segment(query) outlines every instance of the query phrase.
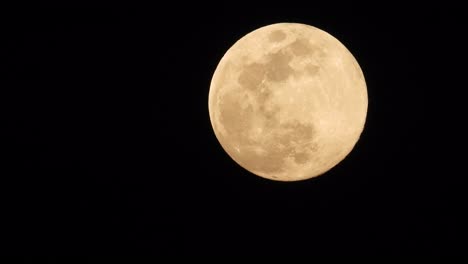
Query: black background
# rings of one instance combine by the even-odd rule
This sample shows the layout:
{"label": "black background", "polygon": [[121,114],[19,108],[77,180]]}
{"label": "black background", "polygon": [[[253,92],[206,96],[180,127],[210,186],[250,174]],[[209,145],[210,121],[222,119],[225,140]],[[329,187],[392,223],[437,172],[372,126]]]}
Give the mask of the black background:
{"label": "black background", "polygon": [[[6,157],[2,171],[2,240],[6,243],[5,252],[34,252],[43,254],[150,253],[182,255],[187,254],[338,255],[357,254],[446,254],[459,253],[466,249],[466,235],[462,215],[467,210],[460,179],[447,169],[439,170],[436,161],[441,159],[432,134],[435,116],[429,114],[431,88],[440,88],[445,65],[440,62],[448,54],[446,17],[451,15],[439,7],[375,6],[320,6],[315,3],[296,6],[260,7],[244,6],[238,9],[226,3],[204,8],[194,5],[155,6],[138,9],[112,9],[43,11],[31,10],[2,15],[2,118]],[[276,22],[299,22],[319,27],[339,39],[355,56],[365,75],[368,88],[369,106],[366,127],[355,149],[344,161],[323,176],[305,181],[289,183],[269,181],[253,175],[239,166],[222,150],[211,128],[207,101],[211,77],[224,52],[239,38],[256,28]]]}

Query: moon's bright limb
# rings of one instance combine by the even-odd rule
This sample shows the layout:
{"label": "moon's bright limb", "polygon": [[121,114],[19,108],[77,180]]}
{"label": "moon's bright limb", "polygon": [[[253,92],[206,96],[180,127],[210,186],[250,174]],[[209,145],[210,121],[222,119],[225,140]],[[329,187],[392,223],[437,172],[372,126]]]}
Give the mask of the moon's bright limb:
{"label": "moon's bright limb", "polygon": [[308,25],[293,23],[279,23],[260,28],[246,35],[235,43],[226,53],[220,61],[212,78],[209,95],[209,110],[210,118],[215,134],[221,145],[231,158],[248,171],[265,178],[282,181],[292,181],[308,179],[325,173],[339,163],[351,152],[364,128],[368,104],[366,84],[360,67],[353,56],[342,43],[329,34],[319,29]]}

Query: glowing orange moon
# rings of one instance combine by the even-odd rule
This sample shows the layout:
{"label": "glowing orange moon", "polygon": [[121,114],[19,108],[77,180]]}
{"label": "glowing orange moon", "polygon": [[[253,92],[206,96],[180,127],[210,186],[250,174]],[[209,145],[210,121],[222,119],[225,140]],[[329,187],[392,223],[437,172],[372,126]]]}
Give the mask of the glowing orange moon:
{"label": "glowing orange moon", "polygon": [[209,95],[209,111],[212,127],[219,142],[228,155],[243,168],[259,176],[269,179],[283,181],[292,181],[308,179],[325,173],[342,161],[353,149],[363,130],[366,118],[368,103],[366,83],[361,68],[349,50],[335,38],[324,31],[308,25],[295,23],[279,23],[266,26],[249,33],[236,42],[225,54],[220,61],[212,78]]}

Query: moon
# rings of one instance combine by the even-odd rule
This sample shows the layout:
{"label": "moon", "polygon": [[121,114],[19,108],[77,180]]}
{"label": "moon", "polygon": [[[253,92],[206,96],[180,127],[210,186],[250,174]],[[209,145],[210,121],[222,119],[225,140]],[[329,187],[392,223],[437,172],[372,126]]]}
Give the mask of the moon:
{"label": "moon", "polygon": [[367,90],[364,75],[358,63],[349,50],[336,38],[324,31],[310,25],[295,23],[278,23],[259,28],[247,34],[236,42],[222,57],[212,77],[208,99],[208,104],[210,119],[215,135],[225,152],[239,165],[257,176],[276,181],[297,181],[312,178],[323,174],[337,165],[351,152],[358,141],[365,125],[368,103]]}

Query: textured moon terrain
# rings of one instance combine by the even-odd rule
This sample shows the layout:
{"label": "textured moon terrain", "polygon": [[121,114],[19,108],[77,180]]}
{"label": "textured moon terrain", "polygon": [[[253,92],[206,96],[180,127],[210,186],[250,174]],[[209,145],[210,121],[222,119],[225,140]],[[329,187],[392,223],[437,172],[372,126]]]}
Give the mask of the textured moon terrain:
{"label": "textured moon terrain", "polygon": [[208,101],[210,120],[216,136],[222,147],[232,159],[245,169],[257,175],[268,179],[282,181],[294,181],[308,179],[325,173],[342,161],[354,148],[364,128],[368,104],[366,83],[359,64],[347,48],[335,38],[324,31],[309,25],[294,23],[279,23],[266,26],[249,33],[236,42],[225,54],[220,61],[212,78]]}

